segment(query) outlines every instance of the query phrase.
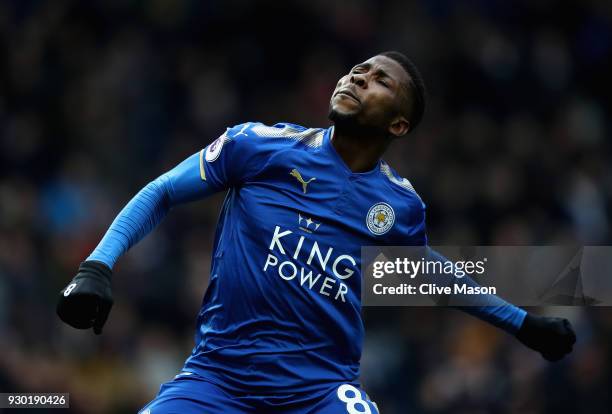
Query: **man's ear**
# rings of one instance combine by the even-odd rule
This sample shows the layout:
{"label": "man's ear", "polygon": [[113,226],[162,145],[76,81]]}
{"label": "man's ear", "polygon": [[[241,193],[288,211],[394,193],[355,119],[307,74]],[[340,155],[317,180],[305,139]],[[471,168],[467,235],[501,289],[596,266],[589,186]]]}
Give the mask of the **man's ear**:
{"label": "man's ear", "polygon": [[398,116],[397,118],[393,120],[388,129],[389,133],[393,136],[397,138],[401,137],[405,135],[409,132],[410,126],[409,122],[406,118],[402,116]]}

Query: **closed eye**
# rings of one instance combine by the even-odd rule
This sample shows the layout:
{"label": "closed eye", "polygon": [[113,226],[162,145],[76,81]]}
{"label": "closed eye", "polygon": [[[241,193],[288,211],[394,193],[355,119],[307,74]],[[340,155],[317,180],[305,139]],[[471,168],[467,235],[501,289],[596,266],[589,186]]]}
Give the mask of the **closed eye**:
{"label": "closed eye", "polygon": [[363,65],[358,65],[352,68],[351,73],[364,73],[366,72],[368,68],[367,68]]}

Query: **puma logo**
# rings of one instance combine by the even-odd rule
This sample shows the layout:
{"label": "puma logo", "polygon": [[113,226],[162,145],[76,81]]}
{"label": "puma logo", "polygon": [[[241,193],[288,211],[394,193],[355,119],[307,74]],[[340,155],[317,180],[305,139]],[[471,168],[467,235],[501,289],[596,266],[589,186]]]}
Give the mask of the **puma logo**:
{"label": "puma logo", "polygon": [[235,138],[241,135],[248,136],[244,131],[249,127],[249,124],[247,122],[242,128],[234,137]]}
{"label": "puma logo", "polygon": [[316,177],[311,178],[307,181],[304,180],[298,170],[294,168],[290,173],[290,175],[294,177],[302,184],[303,192],[306,193],[307,191],[307,185],[312,181],[316,179]]}

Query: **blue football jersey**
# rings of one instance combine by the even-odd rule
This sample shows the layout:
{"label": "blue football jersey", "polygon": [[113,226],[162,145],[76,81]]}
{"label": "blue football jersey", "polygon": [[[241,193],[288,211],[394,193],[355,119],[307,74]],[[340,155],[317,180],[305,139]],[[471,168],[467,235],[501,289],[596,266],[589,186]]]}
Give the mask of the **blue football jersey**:
{"label": "blue football jersey", "polygon": [[246,123],[229,129],[199,154],[199,178],[215,190],[228,190],[221,212],[215,237],[210,281],[199,315],[195,346],[183,369],[236,390],[274,389],[303,391],[332,383],[358,381],[364,330],[361,314],[361,247],[367,245],[426,245],[425,207],[408,180],[402,178],[382,159],[370,172],[352,173],[332,145],[333,129],[306,128],[286,123],[267,126],[260,123]]}

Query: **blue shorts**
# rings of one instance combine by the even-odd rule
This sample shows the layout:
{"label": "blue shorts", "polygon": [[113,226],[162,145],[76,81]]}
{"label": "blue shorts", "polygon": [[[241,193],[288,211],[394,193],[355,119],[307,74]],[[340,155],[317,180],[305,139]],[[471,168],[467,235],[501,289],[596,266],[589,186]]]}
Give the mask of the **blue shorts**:
{"label": "blue shorts", "polygon": [[158,396],[139,411],[140,414],[221,414],[273,413],[294,414],[379,414],[376,404],[372,402],[364,391],[357,385],[348,383],[335,385],[312,393],[302,393],[271,395],[238,394],[227,390],[193,373],[181,373],[172,380],[161,385]]}

